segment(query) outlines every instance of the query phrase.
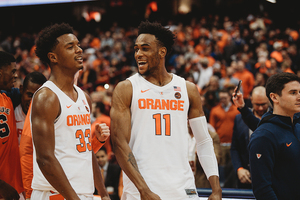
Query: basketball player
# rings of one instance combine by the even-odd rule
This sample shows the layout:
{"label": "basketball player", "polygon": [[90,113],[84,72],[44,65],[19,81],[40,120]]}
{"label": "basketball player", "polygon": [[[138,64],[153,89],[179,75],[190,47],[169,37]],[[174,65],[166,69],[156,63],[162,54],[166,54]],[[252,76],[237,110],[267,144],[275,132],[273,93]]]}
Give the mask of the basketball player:
{"label": "basketball player", "polygon": [[[16,123],[14,113],[14,109],[12,101],[5,93],[1,91],[0,96],[0,199],[19,200],[19,198],[24,199],[23,195],[21,193],[24,191],[22,183],[20,160],[19,151],[18,141],[16,129]],[[16,79],[16,61],[13,55],[2,51],[0,51],[0,90],[8,91],[12,88]]]}
{"label": "basketball player", "polygon": [[[32,135],[34,147],[33,160],[33,175],[32,185],[33,191],[31,196],[31,200],[67,199],[78,200],[93,200],[94,185],[100,193],[103,200],[111,199],[105,189],[96,158],[92,150],[90,130],[90,115],[91,101],[88,95],[84,93],[81,89],[74,84],[74,76],[77,71],[83,68],[82,50],[77,38],[73,33],[73,29],[67,24],[62,24],[55,24],[44,29],[40,33],[37,39],[36,46],[36,53],[42,62],[50,66],[51,70],[51,74],[49,79],[35,94],[32,99],[31,118]],[[99,123],[96,128],[97,132],[101,132]]]}
{"label": "basketball player", "polygon": [[197,154],[212,188],[212,193],[208,199],[221,199],[222,193],[219,182],[217,163],[213,148],[212,140],[208,132],[207,123],[202,108],[200,96],[195,85],[174,74],[168,73],[165,67],[165,56],[169,53],[174,42],[174,34],[159,23],[151,23],[147,21],[140,24],[138,36],[134,45],[135,57],[138,67],[138,73],[119,83],[114,90],[112,101],[111,116],[111,133],[115,154],[119,164],[125,173],[123,179],[124,186],[122,200],[156,200],[160,199],[167,200],[184,200],[199,199],[194,182],[194,176],[188,161],[188,136],[187,119],[189,119],[190,126],[197,142]]}
{"label": "basketball player", "polygon": [[38,88],[45,82],[47,81],[46,77],[41,73],[36,71],[28,74],[26,76],[23,82],[23,85],[20,85],[21,101],[21,102],[15,109],[16,126],[18,135],[19,141],[20,142],[22,132],[26,115],[33,95]]}

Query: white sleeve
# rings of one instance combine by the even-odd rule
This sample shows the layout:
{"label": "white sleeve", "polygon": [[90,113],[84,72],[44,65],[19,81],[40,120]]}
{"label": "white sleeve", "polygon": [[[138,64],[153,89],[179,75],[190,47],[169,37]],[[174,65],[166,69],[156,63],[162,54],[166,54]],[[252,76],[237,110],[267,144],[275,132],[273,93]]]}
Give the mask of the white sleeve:
{"label": "white sleeve", "polygon": [[196,142],[197,154],[201,165],[205,173],[207,178],[214,175],[219,176],[218,170],[218,166],[216,158],[214,151],[213,142],[208,130],[206,118],[205,116],[200,116],[202,117],[193,118],[189,120],[189,123],[193,134],[196,140]]}

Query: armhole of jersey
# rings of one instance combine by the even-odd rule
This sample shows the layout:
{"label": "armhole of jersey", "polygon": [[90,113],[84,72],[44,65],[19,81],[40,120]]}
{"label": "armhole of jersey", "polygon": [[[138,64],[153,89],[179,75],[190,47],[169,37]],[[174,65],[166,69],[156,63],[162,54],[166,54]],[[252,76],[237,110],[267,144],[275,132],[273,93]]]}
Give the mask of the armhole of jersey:
{"label": "armhole of jersey", "polygon": [[135,83],[134,85],[135,79],[132,78],[134,77],[130,77],[126,79],[129,80],[131,84],[132,88],[132,93],[130,107],[131,112],[132,110],[132,108],[134,96],[134,90],[135,92],[134,87]]}
{"label": "armhole of jersey", "polygon": [[[60,111],[60,112],[56,118],[55,117],[54,124],[58,121],[60,117],[62,112],[62,108],[59,97],[58,96],[51,88],[46,85],[45,86],[45,82],[44,85],[41,86],[34,94],[32,98],[32,101],[34,97],[37,92],[44,88],[46,88],[52,91],[57,97],[59,101]],[[30,120],[31,121],[32,106],[31,105]]]}
{"label": "armhole of jersey", "polygon": [[185,87],[187,98],[187,102],[188,108],[187,108],[189,111],[190,104],[189,99],[189,95],[187,87],[187,81],[184,79],[183,79]]}

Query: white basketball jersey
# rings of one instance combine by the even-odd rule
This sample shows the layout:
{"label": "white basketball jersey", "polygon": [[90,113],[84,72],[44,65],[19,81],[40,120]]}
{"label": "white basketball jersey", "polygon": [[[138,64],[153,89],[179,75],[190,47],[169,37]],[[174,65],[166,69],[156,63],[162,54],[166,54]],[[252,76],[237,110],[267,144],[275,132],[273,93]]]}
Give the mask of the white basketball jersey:
{"label": "white basketball jersey", "polygon": [[[132,83],[133,91],[131,106],[131,136],[129,145],[135,157],[140,172],[152,192],[156,193],[163,200],[177,200],[198,199],[192,171],[188,161],[188,142],[187,115],[189,107],[189,102],[185,80],[173,74],[172,81],[166,85],[161,87],[153,84],[144,79],[141,75],[136,74],[128,78]],[[127,176],[124,173],[124,187],[122,199],[130,200],[133,199],[141,199],[137,189]]]}
{"label": "white basketball jersey", "polygon": [[[54,123],[55,129],[55,155],[62,167],[72,187],[77,194],[92,194],[94,191],[94,184],[92,162],[92,150],[90,132],[90,108],[83,91],[78,87],[74,85],[74,87],[78,94],[77,102],[75,102],[71,99],[63,92],[51,81],[47,81],[41,88],[46,87],[53,91],[59,99],[61,111],[60,115]],[[47,190],[56,191],[45,178],[40,170],[36,161],[36,155],[35,148],[33,148],[33,175],[32,188],[36,190]],[[33,100],[32,104],[34,104]]]}
{"label": "white basketball jersey", "polygon": [[22,107],[20,103],[15,109],[14,112],[16,121],[16,125],[18,137],[19,144],[20,146],[20,141],[23,128],[26,116],[22,109]]}

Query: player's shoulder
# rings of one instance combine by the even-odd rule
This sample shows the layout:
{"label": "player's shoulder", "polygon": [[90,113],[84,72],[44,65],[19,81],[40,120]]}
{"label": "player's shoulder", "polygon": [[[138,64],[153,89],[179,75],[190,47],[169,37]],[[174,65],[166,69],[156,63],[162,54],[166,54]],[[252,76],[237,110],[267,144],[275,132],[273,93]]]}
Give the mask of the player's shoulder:
{"label": "player's shoulder", "polygon": [[55,92],[50,89],[51,88],[45,87],[40,88],[37,92],[36,90],[36,93],[34,95],[33,99],[33,103],[40,103],[40,102],[45,104],[48,103],[54,103],[58,101],[58,98]]}
{"label": "player's shoulder", "polygon": [[187,92],[189,96],[198,95],[199,95],[199,91],[196,85],[197,84],[195,84],[191,82],[186,80],[185,82],[186,84]]}
{"label": "player's shoulder", "polygon": [[114,89],[114,94],[115,92],[128,93],[130,91],[132,91],[132,84],[130,80],[126,79],[126,80],[119,82]]}
{"label": "player's shoulder", "polygon": [[127,79],[126,80],[119,82],[114,89],[112,97],[112,106],[113,106],[119,103],[124,104],[129,107],[131,103],[132,97],[133,95],[132,86],[131,82]]}

